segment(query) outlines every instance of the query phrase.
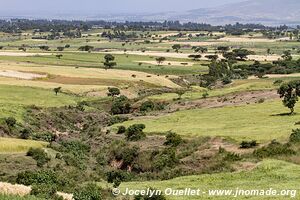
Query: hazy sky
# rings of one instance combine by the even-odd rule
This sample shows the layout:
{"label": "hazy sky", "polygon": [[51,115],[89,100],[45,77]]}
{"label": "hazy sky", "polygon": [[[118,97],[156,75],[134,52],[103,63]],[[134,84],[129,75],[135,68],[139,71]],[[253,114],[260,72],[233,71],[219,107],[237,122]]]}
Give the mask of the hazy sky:
{"label": "hazy sky", "polygon": [[108,13],[125,12],[149,12],[172,11],[183,11],[187,10],[213,6],[226,4],[227,3],[244,1],[242,0],[0,0],[0,11],[5,11],[6,13],[11,11],[23,13],[24,12],[34,11],[35,12],[43,11],[54,12],[65,12],[76,11],[81,10],[85,12],[88,11],[103,11]]}

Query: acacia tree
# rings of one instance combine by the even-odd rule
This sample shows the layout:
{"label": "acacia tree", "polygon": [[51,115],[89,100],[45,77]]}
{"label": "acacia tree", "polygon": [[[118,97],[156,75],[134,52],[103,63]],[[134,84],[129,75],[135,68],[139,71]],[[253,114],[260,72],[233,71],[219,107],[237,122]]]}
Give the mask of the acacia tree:
{"label": "acacia tree", "polygon": [[179,44],[175,44],[172,46],[172,50],[173,48],[177,54],[181,48],[181,45]]}
{"label": "acacia tree", "polygon": [[117,64],[118,63],[114,62],[115,58],[113,55],[109,54],[108,54],[104,56],[105,61],[103,62],[105,69],[110,69],[117,65]]}
{"label": "acacia tree", "polygon": [[159,65],[163,63],[166,59],[165,57],[160,57],[156,58],[156,60],[158,64]]}
{"label": "acacia tree", "polygon": [[288,83],[286,83],[282,84],[278,90],[278,94],[281,96],[279,97],[284,99],[282,101],[284,106],[290,109],[290,114],[293,114],[295,105],[297,102],[300,95],[300,81],[298,80],[296,81],[291,81]]}

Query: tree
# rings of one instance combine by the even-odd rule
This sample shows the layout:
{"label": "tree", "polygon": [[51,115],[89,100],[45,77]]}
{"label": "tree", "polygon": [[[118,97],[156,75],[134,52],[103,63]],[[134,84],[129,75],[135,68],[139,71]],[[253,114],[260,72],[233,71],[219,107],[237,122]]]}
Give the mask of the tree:
{"label": "tree", "polygon": [[66,48],[64,47],[57,47],[58,52],[59,51],[62,51]]}
{"label": "tree", "polygon": [[113,88],[109,87],[108,90],[108,94],[106,95],[113,97],[121,95],[120,94],[120,90],[118,88],[114,88],[113,86]]}
{"label": "tree", "polygon": [[104,56],[105,61],[103,62],[105,69],[110,69],[117,65],[116,62],[112,62],[116,59],[115,58],[113,55],[109,54],[108,54]]}
{"label": "tree", "polygon": [[178,99],[181,99],[182,97],[183,94],[184,96],[185,92],[185,91],[181,89],[179,89],[175,91],[178,96]]}
{"label": "tree", "polygon": [[41,48],[39,49],[46,51],[50,50],[49,49],[49,46],[43,45],[38,47]]}
{"label": "tree", "polygon": [[225,53],[225,52],[229,51],[229,47],[227,46],[221,46],[217,47],[217,50],[221,52],[221,53]]}
{"label": "tree", "polygon": [[60,93],[62,88],[60,87],[56,87],[58,88],[54,88],[53,91],[54,91],[56,95],[58,95],[59,91]]}
{"label": "tree", "polygon": [[282,101],[284,106],[289,108],[291,112],[289,113],[292,114],[293,114],[295,105],[297,102],[300,95],[300,81],[298,80],[294,81],[290,81],[289,83],[286,83],[282,84],[278,90],[278,94],[281,96],[279,97],[284,99]]}
{"label": "tree", "polygon": [[164,57],[160,57],[156,58],[156,60],[158,64],[159,65],[165,61],[167,59]]}
{"label": "tree", "polygon": [[177,54],[181,48],[181,45],[179,44],[175,44],[172,46],[172,50],[173,48]]}
{"label": "tree", "polygon": [[9,117],[5,119],[5,123],[6,123],[8,127],[14,127],[15,126],[17,121],[16,120],[14,117]]}
{"label": "tree", "polygon": [[62,54],[58,54],[55,56],[59,59],[62,59],[60,58],[64,56]]}
{"label": "tree", "polygon": [[241,60],[245,60],[246,59],[248,55],[254,54],[254,52],[250,51],[249,50],[240,48],[241,49],[234,49],[233,52],[236,58]]}
{"label": "tree", "polygon": [[79,50],[82,51],[89,51],[89,52],[93,50],[95,48],[92,46],[87,45],[79,47]]}
{"label": "tree", "polygon": [[192,48],[195,52],[199,52],[204,53],[208,51],[209,50],[205,47],[201,47],[193,46]]}

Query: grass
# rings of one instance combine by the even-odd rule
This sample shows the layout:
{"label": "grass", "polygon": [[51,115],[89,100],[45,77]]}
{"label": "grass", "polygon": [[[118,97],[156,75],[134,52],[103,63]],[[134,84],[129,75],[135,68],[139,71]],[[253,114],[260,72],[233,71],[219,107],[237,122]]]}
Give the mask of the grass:
{"label": "grass", "polygon": [[42,89],[38,88],[25,87],[15,86],[4,85],[0,85],[0,117],[4,117],[13,116],[17,118],[18,120],[22,120],[23,113],[26,106],[34,105],[42,107],[60,107],[66,105],[71,105],[75,104],[79,99],[79,97],[64,94],[60,94],[56,96],[54,92],[51,90]]}
{"label": "grass", "polygon": [[[299,192],[300,188],[299,184],[300,174],[300,166],[298,165],[276,160],[265,160],[255,169],[252,171],[246,171],[235,173],[225,173],[206,175],[200,175],[181,177],[170,180],[162,181],[136,182],[122,183],[120,187],[121,191],[125,191],[125,188],[134,189],[138,189],[155,188],[163,191],[167,188],[178,189],[190,188],[197,189],[208,192],[210,190],[222,189],[233,190],[237,188],[247,190],[267,190],[271,188],[278,190],[296,190]],[[240,196],[236,198],[230,196],[214,197],[204,193],[203,196],[168,196],[167,200],[183,200],[188,199],[192,200],[209,199],[227,200],[232,199],[249,199],[253,200],[272,199],[276,199],[280,200],[290,198],[286,196],[280,197],[279,196],[251,197]]]}
{"label": "grass", "polygon": [[[266,102],[261,104],[255,104],[242,106],[202,109],[188,110],[176,112],[165,116],[149,119],[141,119],[125,122],[124,125],[128,126],[133,124],[140,123],[145,124],[146,126],[145,132],[150,133],[156,133],[169,131],[171,130],[183,136],[189,137],[198,136],[216,136],[229,137],[239,141],[248,140],[269,141],[273,139],[286,140],[289,136],[292,129],[298,128],[295,124],[295,122],[299,121],[299,115],[285,116],[279,116],[279,114],[290,112],[282,105],[281,101],[274,101],[270,102]],[[295,111],[299,110],[299,106]]]}
{"label": "grass", "polygon": [[30,140],[26,140],[10,138],[6,138],[0,137],[0,153],[24,153],[28,151],[30,147],[37,148],[41,148],[46,147],[48,143],[44,142]]}

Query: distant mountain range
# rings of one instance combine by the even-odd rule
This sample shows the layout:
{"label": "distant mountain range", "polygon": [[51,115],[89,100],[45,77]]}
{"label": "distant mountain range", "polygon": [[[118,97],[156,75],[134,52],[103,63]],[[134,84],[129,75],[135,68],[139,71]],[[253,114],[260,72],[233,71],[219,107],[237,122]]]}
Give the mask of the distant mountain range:
{"label": "distant mountain range", "polygon": [[[176,20],[183,22],[189,22],[210,23],[216,25],[230,24],[238,22],[243,23],[259,23],[267,25],[277,25],[281,24],[294,25],[300,25],[300,0],[246,0],[242,2],[229,4],[212,8],[204,8],[187,11],[177,12],[143,13],[127,14],[129,13],[105,14],[101,13],[101,14],[95,12],[87,14],[80,12],[76,13],[81,13],[80,15],[72,13],[46,14],[47,13],[39,14],[28,14],[24,15],[18,14],[17,17],[34,18],[45,18],[74,19],[95,20],[124,21],[153,21]],[[14,16],[13,14],[8,16]]]}
{"label": "distant mountain range", "polygon": [[[300,24],[300,0],[248,0],[243,2],[228,4],[224,5],[213,8],[204,8],[181,12],[172,12],[149,14],[129,15],[131,14],[115,15],[108,19],[137,21],[141,20],[143,21],[164,20],[178,20],[184,22],[199,22],[215,24],[226,24],[238,22],[245,23],[260,23],[268,25],[277,25],[281,24],[296,25]],[[100,17],[105,20],[105,16],[95,16]]]}

